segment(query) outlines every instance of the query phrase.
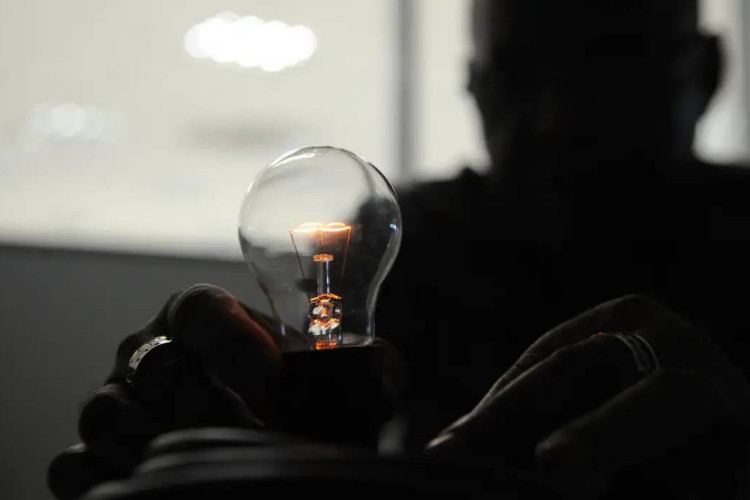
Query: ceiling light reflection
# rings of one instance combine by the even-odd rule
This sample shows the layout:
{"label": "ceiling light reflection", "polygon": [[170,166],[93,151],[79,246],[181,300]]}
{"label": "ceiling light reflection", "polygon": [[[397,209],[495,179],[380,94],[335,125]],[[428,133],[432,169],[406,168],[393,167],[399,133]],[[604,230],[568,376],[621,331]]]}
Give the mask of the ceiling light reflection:
{"label": "ceiling light reflection", "polygon": [[307,62],[317,49],[317,38],[310,28],[300,25],[290,26],[280,21],[266,21],[254,16],[241,17],[231,12],[222,12],[190,28],[184,38],[185,49],[190,56],[197,59],[211,59],[218,63],[234,63],[245,68],[259,68],[268,72],[274,72]]}

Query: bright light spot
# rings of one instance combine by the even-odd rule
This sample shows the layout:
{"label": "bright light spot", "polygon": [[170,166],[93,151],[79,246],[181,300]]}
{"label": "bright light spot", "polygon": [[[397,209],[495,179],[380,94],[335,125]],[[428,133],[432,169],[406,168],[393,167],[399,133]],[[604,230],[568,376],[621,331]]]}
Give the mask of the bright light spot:
{"label": "bright light spot", "polygon": [[298,64],[310,58],[317,48],[317,41],[313,32],[309,28],[299,25],[290,28],[290,35],[294,41],[293,45],[297,50],[294,55]]}
{"label": "bright light spot", "polygon": [[81,107],[74,103],[65,103],[57,106],[52,109],[49,114],[52,129],[60,136],[67,138],[71,138],[81,133],[86,119],[85,111]]}
{"label": "bright light spot", "polygon": [[199,39],[200,34],[199,25],[195,25],[188,32],[185,37],[185,48],[192,58],[203,59],[209,57],[203,49]]}
{"label": "bright light spot", "polygon": [[33,106],[26,119],[25,136],[29,141],[50,140],[58,141],[65,140],[82,139],[86,141],[94,141],[102,139],[111,132],[111,124],[109,118],[101,111],[91,106],[82,106],[78,104],[70,103],[50,104],[37,103]]}
{"label": "bright light spot", "polygon": [[263,45],[264,41],[262,31],[265,24],[263,20],[253,16],[249,16],[241,19],[234,24],[237,45],[244,50],[239,50],[235,62],[243,67],[250,68],[257,67],[263,62]]}
{"label": "bright light spot", "polygon": [[223,11],[216,15],[215,18],[231,23],[236,21],[240,18],[239,17],[238,15],[230,11]]}
{"label": "bright light spot", "polygon": [[269,72],[274,72],[304,63],[313,55],[317,48],[317,39],[311,29],[302,25],[291,26],[276,20],[267,22],[253,16],[241,17],[231,12],[222,12],[192,27],[186,34],[184,39],[185,49],[190,56],[199,59],[209,58],[218,63],[233,63],[246,68],[258,67]]}

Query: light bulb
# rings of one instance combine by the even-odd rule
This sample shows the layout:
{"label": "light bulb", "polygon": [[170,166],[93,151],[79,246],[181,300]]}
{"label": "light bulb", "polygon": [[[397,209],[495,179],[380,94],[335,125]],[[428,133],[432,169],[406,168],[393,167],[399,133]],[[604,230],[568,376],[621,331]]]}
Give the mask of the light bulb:
{"label": "light bulb", "polygon": [[239,222],[239,237],[245,259],[266,296],[276,324],[274,334],[283,351],[327,349],[370,344],[375,337],[374,314],[378,290],[396,257],[401,239],[401,215],[394,190],[382,173],[370,163],[356,154],[335,147],[307,147],[284,154],[260,172],[249,187],[241,207]]}

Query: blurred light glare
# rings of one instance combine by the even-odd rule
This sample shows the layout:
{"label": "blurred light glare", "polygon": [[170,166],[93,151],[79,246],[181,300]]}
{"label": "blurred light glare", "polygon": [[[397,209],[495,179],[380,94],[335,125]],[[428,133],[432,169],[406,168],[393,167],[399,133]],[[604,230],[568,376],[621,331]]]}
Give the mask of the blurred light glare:
{"label": "blurred light glare", "polygon": [[298,25],[290,28],[290,35],[295,41],[293,45],[299,50],[296,54],[297,60],[299,62],[309,59],[315,51],[317,47],[317,41],[313,32],[305,26]]}
{"label": "blurred light glare", "polygon": [[237,14],[230,11],[223,11],[216,15],[215,18],[231,23],[236,21],[240,18]]}
{"label": "blurred light glare", "polygon": [[32,107],[27,116],[24,137],[21,142],[27,141],[32,143],[36,143],[41,140],[50,140],[55,141],[74,140],[95,141],[106,138],[111,132],[111,121],[107,115],[100,110],[92,106],[84,106],[71,102],[57,104],[43,103],[37,103]]}
{"label": "blurred light glare", "polygon": [[208,54],[204,51],[200,42],[200,25],[194,25],[188,32],[185,37],[185,49],[191,57],[198,59],[204,59],[208,57]]}
{"label": "blurred light glare", "polygon": [[317,49],[317,38],[310,28],[301,25],[291,26],[278,20],[266,21],[254,16],[241,17],[231,12],[222,12],[190,28],[184,38],[185,51],[192,57],[198,59],[209,58],[218,63],[234,63],[245,68],[259,68],[268,72],[277,72],[289,67],[300,65],[310,59]]}
{"label": "blurred light glare", "polygon": [[205,52],[215,61],[221,63],[233,61],[231,33],[231,23],[221,18],[213,18],[204,24],[199,33],[198,41]]}
{"label": "blurred light glare", "polygon": [[64,103],[53,108],[50,112],[50,120],[53,130],[60,136],[67,138],[71,138],[77,136],[82,132],[86,118],[86,113],[81,107],[74,103]]}

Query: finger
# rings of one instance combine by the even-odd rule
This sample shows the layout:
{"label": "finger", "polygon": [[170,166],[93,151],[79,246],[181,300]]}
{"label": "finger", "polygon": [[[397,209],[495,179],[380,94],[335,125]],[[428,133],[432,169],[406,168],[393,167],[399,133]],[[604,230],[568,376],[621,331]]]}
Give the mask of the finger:
{"label": "finger", "polygon": [[597,332],[630,332],[648,327],[652,330],[669,326],[669,330],[679,330],[683,332],[692,329],[675,313],[645,296],[637,295],[628,295],[599,305],[563,323],[546,333],[529,347],[509,370],[499,378],[478,406],[486,404],[494,394],[500,391],[517,377],[559,349],[584,339]]}
{"label": "finger", "polygon": [[81,438],[89,450],[122,472],[130,470],[141,460],[143,451],[150,441],[161,433],[176,429],[208,426],[251,427],[258,426],[255,419],[241,398],[204,372],[188,359],[174,365],[169,373],[161,372],[166,376],[147,388],[136,391],[114,384],[107,385],[96,392],[83,407],[79,421],[79,431]]}
{"label": "finger", "polygon": [[168,317],[168,313],[174,303],[183,292],[178,292],[171,295],[159,312],[139,331],[126,337],[120,344],[117,350],[114,369],[106,380],[106,384],[115,383],[124,383],[127,374],[129,361],[134,352],[144,344],[158,336],[164,336],[171,337],[172,335],[169,329]]}
{"label": "finger", "polygon": [[708,335],[683,321],[645,325],[639,328],[636,333],[646,340],[658,358],[660,366],[674,370],[688,370],[721,375],[726,381],[733,380],[744,386],[743,376],[737,367],[732,364],[721,349]]}
{"label": "finger", "polygon": [[281,352],[266,328],[251,317],[237,300],[225,290],[209,285],[196,285],[180,295],[169,310],[168,319],[170,330],[176,339],[189,351],[198,357],[210,372],[215,373],[223,383],[238,394],[249,406],[252,412],[262,419],[267,418],[273,413],[273,387],[282,367]]}
{"label": "finger", "polygon": [[98,456],[92,453],[81,443],[68,449],[53,459],[48,469],[47,480],[48,487],[58,500],[73,500],[81,497],[94,486],[102,482],[121,478],[127,475],[112,467]]}
{"label": "finger", "polygon": [[275,323],[274,319],[262,313],[251,308],[242,302],[238,301],[240,305],[247,315],[264,331],[269,333],[273,332],[275,327]]}
{"label": "finger", "polygon": [[403,395],[407,384],[406,375],[406,360],[398,349],[389,341],[381,337],[376,337],[372,344],[378,346],[382,349],[382,364],[383,381],[386,390],[396,400],[400,399]]}
{"label": "finger", "polygon": [[631,353],[625,344],[611,337],[594,336],[560,349],[522,374],[479,407],[444,431],[430,446],[432,453],[447,454],[466,453],[491,456],[503,453],[519,461],[518,466],[527,465],[532,459],[532,451],[536,442],[553,430],[581,413],[590,411],[638,380],[640,376]]}
{"label": "finger", "polygon": [[137,464],[144,447],[156,434],[155,426],[148,412],[118,384],[108,384],[95,392],[83,406],[79,419],[79,433],[88,450],[98,456],[110,466],[123,473],[127,473]]}
{"label": "finger", "polygon": [[[715,431],[733,428],[732,440],[741,447],[735,451],[743,453],[747,445],[743,438],[747,433],[747,417],[738,406],[735,395],[729,393],[723,383],[707,374],[685,371],[660,371],[629,388],[600,407],[562,427],[540,442],[535,451],[536,461],[542,471],[553,472],[552,477],[569,483],[609,477],[626,467],[665,455],[671,449],[685,449],[686,445],[712,443],[716,446],[712,455],[713,460],[726,459],[728,464],[748,464],[743,460],[732,459],[729,449],[730,442],[704,438]],[[689,469],[683,468],[680,473],[684,476]],[[695,464],[704,462],[694,458]]]}
{"label": "finger", "polygon": [[140,346],[159,335],[174,336],[169,321],[178,301],[185,299],[186,293],[173,294],[158,314],[141,330],[125,339],[118,348],[115,367],[105,386],[94,393],[83,407],[79,421],[79,432],[88,450],[121,471],[129,471],[139,461],[143,450],[149,441],[161,432],[185,427],[210,425],[247,426],[258,425],[241,398],[209,374],[198,356],[184,350],[174,342],[152,350],[138,366],[138,372],[131,385],[124,382],[129,359]]}

